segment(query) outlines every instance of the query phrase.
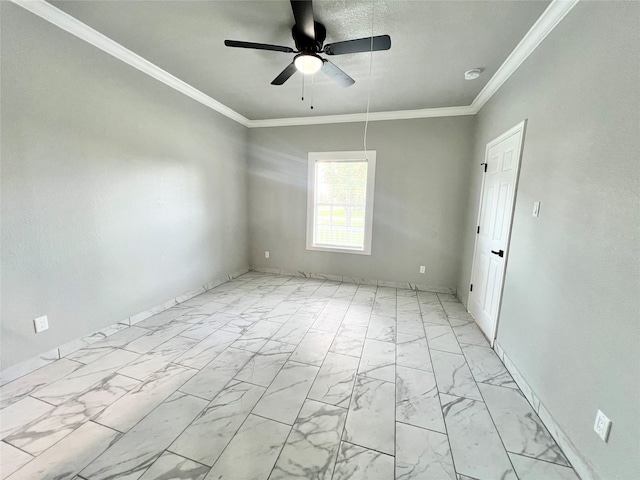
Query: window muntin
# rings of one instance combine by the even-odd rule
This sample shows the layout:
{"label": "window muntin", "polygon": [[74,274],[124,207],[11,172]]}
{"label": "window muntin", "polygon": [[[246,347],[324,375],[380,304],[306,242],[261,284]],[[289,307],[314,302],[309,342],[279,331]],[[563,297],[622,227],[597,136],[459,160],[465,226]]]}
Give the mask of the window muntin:
{"label": "window muntin", "polygon": [[375,175],[375,151],[364,152],[318,152],[309,154],[309,184],[307,234],[307,249],[332,251],[370,255],[373,212],[373,194]]}

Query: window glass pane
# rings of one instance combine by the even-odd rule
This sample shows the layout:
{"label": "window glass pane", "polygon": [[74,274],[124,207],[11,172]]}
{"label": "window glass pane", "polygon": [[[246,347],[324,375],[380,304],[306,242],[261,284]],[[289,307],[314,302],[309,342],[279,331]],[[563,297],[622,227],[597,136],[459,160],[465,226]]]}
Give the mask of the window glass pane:
{"label": "window glass pane", "polygon": [[356,204],[364,205],[366,200],[367,162],[327,162],[316,162],[316,201],[319,203],[337,203]]}
{"label": "window glass pane", "polygon": [[331,227],[322,225],[316,225],[315,232],[316,236],[315,243],[318,244],[330,244],[331,236]]}
{"label": "window glass pane", "polygon": [[363,207],[355,207],[353,208],[352,217],[352,225],[364,228],[365,216],[365,208]]}
{"label": "window glass pane", "polygon": [[339,204],[334,206],[333,211],[333,224],[336,225],[345,226],[347,219],[346,214],[346,210],[345,206]]}
{"label": "window glass pane", "polygon": [[364,245],[364,236],[368,162],[327,162],[316,162],[315,208],[314,243],[318,245],[328,245],[362,249]]}
{"label": "window glass pane", "polygon": [[331,211],[332,207],[328,205],[318,205],[316,209],[316,225],[330,225],[331,221]]}

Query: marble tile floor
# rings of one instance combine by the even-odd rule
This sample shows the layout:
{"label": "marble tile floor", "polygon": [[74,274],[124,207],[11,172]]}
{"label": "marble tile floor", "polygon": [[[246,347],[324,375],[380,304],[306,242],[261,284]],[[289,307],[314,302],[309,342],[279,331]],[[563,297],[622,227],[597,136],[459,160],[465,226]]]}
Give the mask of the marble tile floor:
{"label": "marble tile floor", "polygon": [[269,479],[356,480],[396,479],[505,480],[579,479],[567,460],[464,308],[452,295],[250,272],[2,386],[0,478],[13,480],[214,479],[265,480]]}

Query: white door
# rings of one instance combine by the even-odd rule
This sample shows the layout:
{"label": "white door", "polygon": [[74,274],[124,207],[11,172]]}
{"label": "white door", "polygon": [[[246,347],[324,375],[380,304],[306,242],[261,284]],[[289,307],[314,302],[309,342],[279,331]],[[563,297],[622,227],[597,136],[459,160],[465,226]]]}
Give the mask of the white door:
{"label": "white door", "polygon": [[525,125],[524,121],[487,145],[484,168],[485,168],[478,218],[478,226],[471,281],[469,303],[469,311],[492,344],[495,338],[502,294],[502,290],[509,244],[512,218]]}

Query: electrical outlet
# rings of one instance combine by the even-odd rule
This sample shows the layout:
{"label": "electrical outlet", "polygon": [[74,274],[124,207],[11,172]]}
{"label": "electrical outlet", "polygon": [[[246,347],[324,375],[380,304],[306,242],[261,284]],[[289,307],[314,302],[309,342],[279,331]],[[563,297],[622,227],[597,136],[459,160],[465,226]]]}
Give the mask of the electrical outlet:
{"label": "electrical outlet", "polygon": [[426,270],[426,267],[424,266],[420,266],[419,271],[420,274],[424,274]]}
{"label": "electrical outlet", "polygon": [[40,333],[46,330],[49,328],[47,315],[40,317],[39,317],[33,320],[34,324],[35,331],[36,333]]}
{"label": "electrical outlet", "polygon": [[594,430],[601,438],[605,442],[607,442],[612,423],[611,421],[602,411],[598,410],[594,426]]}
{"label": "electrical outlet", "polygon": [[265,258],[268,258],[266,259],[270,258],[270,253],[269,251],[265,251]]}

